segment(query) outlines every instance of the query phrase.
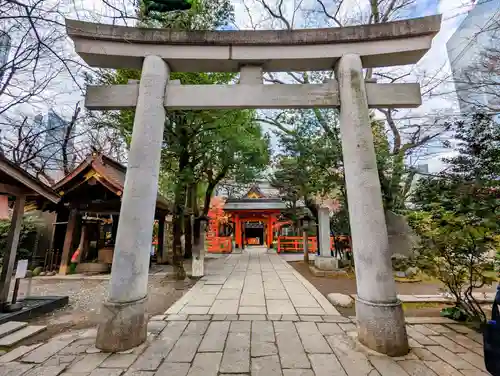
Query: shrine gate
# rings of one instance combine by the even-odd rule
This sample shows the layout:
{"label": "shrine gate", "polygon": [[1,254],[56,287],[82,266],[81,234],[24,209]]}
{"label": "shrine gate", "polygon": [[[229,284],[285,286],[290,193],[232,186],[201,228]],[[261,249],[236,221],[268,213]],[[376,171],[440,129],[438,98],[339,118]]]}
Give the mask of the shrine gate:
{"label": "shrine gate", "polygon": [[[140,344],[147,339],[146,305],[148,292],[148,266],[166,109],[317,108],[340,108],[339,120],[357,286],[356,310],[359,340],[371,349],[393,356],[401,356],[409,351],[404,315],[392,273],[391,256],[368,108],[413,108],[422,104],[419,84],[380,84],[364,78],[364,69],[417,63],[431,46],[432,41],[440,28],[441,16],[433,16],[386,23],[334,28],[301,30],[187,31],[125,27],[66,20],[67,32],[74,42],[76,52],[92,67],[142,69],[141,80],[127,85],[89,86],[85,106],[92,110],[111,110],[135,108],[135,116],[108,297],[102,308],[96,346],[107,351],[124,351]],[[170,81],[170,71],[195,72],[240,72],[240,82],[233,85],[181,85],[179,81]],[[315,84],[263,84],[263,72],[326,71],[335,71],[335,79]],[[320,237],[329,236],[324,228]]]}

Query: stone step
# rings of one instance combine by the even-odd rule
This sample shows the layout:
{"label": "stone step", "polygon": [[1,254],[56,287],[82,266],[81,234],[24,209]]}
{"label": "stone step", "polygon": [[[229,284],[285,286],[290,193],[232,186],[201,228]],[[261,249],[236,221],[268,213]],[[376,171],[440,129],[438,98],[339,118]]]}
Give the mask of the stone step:
{"label": "stone step", "polygon": [[0,325],[0,338],[2,338],[27,326],[28,324],[24,322],[14,321],[10,321]]}
{"label": "stone step", "polygon": [[46,326],[40,326],[30,325],[0,339],[0,348],[5,347],[11,347],[18,343],[39,333],[46,330]]}

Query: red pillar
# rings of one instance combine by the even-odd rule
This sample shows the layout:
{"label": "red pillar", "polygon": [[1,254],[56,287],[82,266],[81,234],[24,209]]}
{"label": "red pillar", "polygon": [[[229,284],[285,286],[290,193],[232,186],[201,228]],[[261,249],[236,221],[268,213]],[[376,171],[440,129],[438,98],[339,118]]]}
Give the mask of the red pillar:
{"label": "red pillar", "polygon": [[234,228],[235,234],[235,239],[236,247],[238,248],[242,248],[241,235],[241,228],[240,219],[238,214],[236,214],[234,220],[235,218],[235,230]]}
{"label": "red pillar", "polygon": [[267,233],[267,243],[268,247],[271,247],[273,239],[273,215],[270,215],[268,219],[268,223],[267,228],[268,226]]}

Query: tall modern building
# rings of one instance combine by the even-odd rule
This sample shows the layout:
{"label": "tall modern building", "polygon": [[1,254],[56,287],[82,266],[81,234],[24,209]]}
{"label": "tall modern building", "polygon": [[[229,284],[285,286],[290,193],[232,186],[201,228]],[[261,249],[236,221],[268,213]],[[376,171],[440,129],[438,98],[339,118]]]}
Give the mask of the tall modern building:
{"label": "tall modern building", "polygon": [[44,167],[47,174],[57,181],[64,176],[64,154],[65,152],[68,160],[68,169],[71,170],[74,168],[73,163],[73,158],[75,154],[74,141],[74,128],[67,139],[67,143],[65,145],[65,138],[68,130],[69,122],[64,119],[51,109],[46,116],[40,115],[35,116],[35,127],[41,132],[40,153],[39,157]]}
{"label": "tall modern building", "polygon": [[0,83],[1,83],[5,70],[5,66],[8,60],[11,44],[11,39],[7,33],[1,30],[0,31]]}
{"label": "tall modern building", "polygon": [[[471,4],[471,8],[465,18],[447,43],[447,50],[461,114],[469,114],[479,108],[500,106],[500,91],[495,95],[491,95],[491,87],[486,87],[477,83],[484,82],[491,82],[497,78],[500,84],[500,66],[489,71],[477,69],[477,65],[486,50],[493,48],[500,50],[500,12],[500,0],[477,0]],[[485,74],[483,81],[480,77]],[[472,74],[473,80],[469,79]]]}
{"label": "tall modern building", "polygon": [[10,39],[9,34],[1,30],[0,31],[0,82],[2,82],[2,80],[5,70],[5,65],[7,62],[9,57],[10,47]]}

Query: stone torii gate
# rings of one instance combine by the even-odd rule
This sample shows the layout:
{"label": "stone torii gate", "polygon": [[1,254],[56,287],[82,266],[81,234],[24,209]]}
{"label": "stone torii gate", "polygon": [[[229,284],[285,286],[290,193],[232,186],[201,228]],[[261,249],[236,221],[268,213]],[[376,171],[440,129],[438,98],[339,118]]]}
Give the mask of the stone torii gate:
{"label": "stone torii gate", "polygon": [[[67,32],[74,42],[76,51],[90,66],[105,68],[123,68],[142,69],[141,82],[124,85],[88,87],[86,108],[97,110],[136,108],[134,125],[108,298],[103,306],[96,346],[107,351],[119,351],[129,349],[145,341],[147,322],[145,316],[147,295],[148,263],[160,162],[160,156],[166,109],[297,108],[340,107],[340,125],[358,294],[356,305],[359,340],[373,350],[394,356],[408,353],[408,343],[401,303],[397,297],[391,266],[388,239],[369,117],[369,108],[412,108],[421,105],[419,84],[380,84],[365,81],[362,69],[414,64],[426,53],[440,27],[440,15],[381,24],[336,28],[287,31],[202,31],[188,32],[163,29],[143,29],[66,20]],[[263,71],[279,72],[333,70],[337,79],[318,84],[263,85],[262,78]],[[233,85],[183,85],[168,79],[171,71],[196,72],[240,72],[240,83]]]}

